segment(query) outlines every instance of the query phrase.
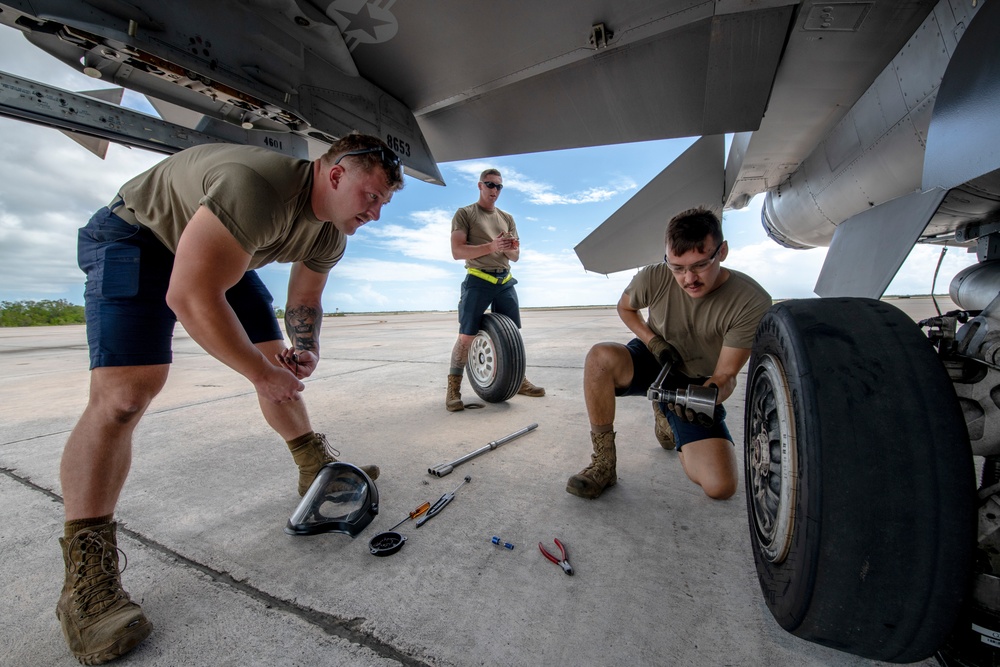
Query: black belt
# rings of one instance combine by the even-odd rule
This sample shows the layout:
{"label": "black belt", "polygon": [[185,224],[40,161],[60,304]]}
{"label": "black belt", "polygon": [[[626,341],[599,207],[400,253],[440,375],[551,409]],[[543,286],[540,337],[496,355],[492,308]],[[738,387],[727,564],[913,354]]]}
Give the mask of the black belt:
{"label": "black belt", "polygon": [[109,203],[107,208],[115,215],[131,225],[138,225],[140,224],[135,216],[133,211],[127,207],[123,198],[120,194],[117,194],[113,200]]}

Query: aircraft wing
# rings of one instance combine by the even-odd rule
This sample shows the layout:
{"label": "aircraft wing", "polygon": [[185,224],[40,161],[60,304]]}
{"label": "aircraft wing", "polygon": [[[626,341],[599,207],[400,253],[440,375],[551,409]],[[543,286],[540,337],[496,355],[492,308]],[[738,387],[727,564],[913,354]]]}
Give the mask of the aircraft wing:
{"label": "aircraft wing", "polygon": [[575,251],[586,268],[599,273],[606,274],[660,262],[664,256],[665,222],[676,213],[707,204],[718,215],[722,214],[724,139],[722,135],[705,136],[697,141],[600,226],[576,246]]}
{"label": "aircraft wing", "polygon": [[354,129],[382,136],[401,155],[409,173],[432,182],[442,182],[435,162],[488,156],[757,129],[763,116],[791,22],[800,5],[789,0],[628,2],[581,0],[539,3],[510,1],[497,8],[460,0],[438,0],[433,3],[351,0],[254,0],[213,3],[185,0],[166,3],[149,0],[5,0],[0,3],[0,21],[23,32],[31,42],[79,71],[194,113],[191,129],[213,134],[211,120],[263,132],[285,132],[324,142]]}

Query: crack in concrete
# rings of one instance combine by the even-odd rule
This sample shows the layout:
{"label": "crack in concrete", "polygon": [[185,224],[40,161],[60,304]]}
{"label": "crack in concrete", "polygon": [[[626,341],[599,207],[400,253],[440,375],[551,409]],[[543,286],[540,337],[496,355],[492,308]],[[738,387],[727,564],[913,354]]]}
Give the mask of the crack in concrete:
{"label": "crack in concrete", "polygon": [[[229,573],[215,569],[193,560],[162,544],[119,523],[118,532],[161,554],[205,575],[214,581],[258,602],[268,608],[277,610],[296,617],[321,629],[327,634],[343,639],[372,651],[381,657],[393,660],[407,667],[429,667],[429,663],[405,654],[390,644],[379,639],[372,632],[362,629],[365,618],[345,618],[277,597],[233,577]],[[61,505],[64,499],[54,492],[33,482],[9,468],[0,467],[0,472],[13,481],[42,494]]]}

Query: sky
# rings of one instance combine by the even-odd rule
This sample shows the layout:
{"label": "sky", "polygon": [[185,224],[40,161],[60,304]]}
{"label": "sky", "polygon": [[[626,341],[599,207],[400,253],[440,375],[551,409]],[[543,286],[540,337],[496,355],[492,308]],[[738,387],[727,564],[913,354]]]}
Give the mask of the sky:
{"label": "sky", "polygon": [[[497,205],[515,217],[521,242],[520,260],[513,266],[521,307],[615,305],[636,271],[624,271],[606,276],[585,271],[572,249],[688,147],[695,138],[680,139],[446,163],[439,164],[447,187],[434,186],[406,176],[405,186],[383,210],[380,220],[364,226],[349,240],[346,256],[332,271],[322,300],[326,312],[382,312],[456,309],[460,282],[464,277],[463,263],[452,259],[450,251],[450,221],[456,209],[476,201],[478,176],[487,166],[501,170],[505,187]],[[0,117],[0,301],[64,299],[82,305],[84,276],[76,264],[76,234],[93,212],[110,201],[120,185],[166,156],[112,144],[104,161],[55,130]],[[742,211],[725,211],[722,225],[731,250],[724,266],[750,274],[775,298],[811,298],[827,249],[801,250],[784,249],[766,237],[760,221],[761,195]],[[0,70],[68,90],[83,91],[109,86],[78,73],[29,44],[17,31],[0,25]],[[887,290],[886,295],[929,294],[940,251],[938,247],[916,246]],[[935,292],[945,295],[952,275],[974,262],[974,256],[952,249],[943,261]],[[289,265],[271,265],[258,271],[280,308],[284,305]],[[151,112],[144,99],[126,90],[124,105]]]}

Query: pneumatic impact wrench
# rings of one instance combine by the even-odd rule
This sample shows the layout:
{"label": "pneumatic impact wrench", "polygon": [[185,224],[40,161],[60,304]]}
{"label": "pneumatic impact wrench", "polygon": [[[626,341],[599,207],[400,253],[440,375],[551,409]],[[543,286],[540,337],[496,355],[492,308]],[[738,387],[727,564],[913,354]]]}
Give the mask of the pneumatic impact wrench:
{"label": "pneumatic impact wrench", "polygon": [[647,392],[647,397],[650,401],[669,403],[680,406],[683,410],[690,410],[694,412],[695,417],[694,421],[701,426],[710,427],[714,424],[714,416],[716,403],[718,396],[718,388],[698,385],[688,385],[687,389],[665,389],[664,385],[672,369],[672,363],[663,366],[658,376]]}

